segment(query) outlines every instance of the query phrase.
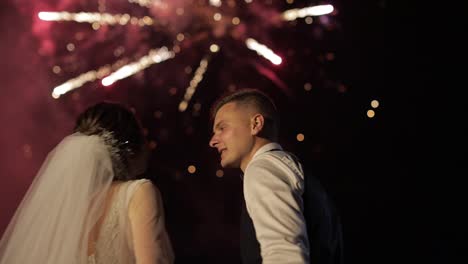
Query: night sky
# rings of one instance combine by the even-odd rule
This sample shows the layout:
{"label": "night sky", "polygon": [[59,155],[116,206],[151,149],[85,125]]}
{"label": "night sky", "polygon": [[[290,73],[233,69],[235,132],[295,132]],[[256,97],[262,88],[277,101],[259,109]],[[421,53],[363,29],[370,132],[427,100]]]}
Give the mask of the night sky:
{"label": "night sky", "polygon": [[[218,154],[207,145],[211,134],[210,105],[225,92],[243,88],[257,88],[269,94],[276,102],[281,115],[280,144],[303,160],[304,166],[319,178],[336,204],[343,221],[346,263],[403,263],[403,254],[409,254],[408,261],[443,263],[466,254],[466,233],[452,227],[462,220],[454,217],[453,211],[464,210],[450,201],[460,201],[458,192],[443,198],[433,195],[446,190],[439,180],[465,166],[460,158],[441,164],[444,152],[457,145],[454,137],[465,134],[462,129],[448,134],[446,144],[431,139],[439,121],[449,129],[453,126],[452,120],[445,119],[432,102],[438,95],[424,90],[431,73],[420,71],[417,78],[403,86],[397,80],[416,75],[412,70],[431,62],[427,57],[412,63],[399,62],[396,68],[387,43],[387,1],[335,1],[325,2],[303,1],[236,1],[234,6],[224,0],[221,8],[209,6],[206,1],[170,1],[168,9],[147,8],[123,1],[42,0],[38,1],[9,0],[1,2],[0,29],[1,113],[0,184],[0,231],[4,230],[46,155],[63,137],[71,133],[76,116],[88,106],[103,100],[122,102],[133,109],[145,128],[146,136],[153,147],[149,170],[144,174],[160,188],[166,208],[167,225],[175,249],[176,263],[239,263],[239,219],[242,194],[240,170],[223,170],[221,177]],[[98,79],[54,100],[51,95],[53,88],[80,74],[123,59],[127,64],[147,54],[149,50],[160,46],[177,47],[175,57],[108,86],[103,86]],[[41,11],[128,13],[135,17],[149,16],[157,21],[153,26],[141,27],[133,25],[92,27],[87,23],[41,21],[36,14]],[[314,18],[310,24],[303,17],[291,22],[278,20],[278,14],[288,9],[311,6],[317,4],[333,4],[335,11],[331,14]],[[284,60],[276,66],[245,46],[244,41],[249,36],[268,46]],[[178,110],[200,61],[208,57],[208,65],[184,112]],[[213,54],[208,48],[215,42],[221,49]],[[213,21],[212,13],[222,13],[223,20]],[[410,54],[403,42],[394,45]],[[240,19],[239,26],[230,24],[234,16]],[[195,166],[195,173],[187,171],[190,165]],[[296,140],[299,133],[305,136],[303,141]],[[378,100],[378,107],[370,105],[373,100]],[[375,116],[369,118],[368,110],[374,111]],[[408,49],[417,49],[418,45],[409,45]],[[427,177],[433,172],[440,177]],[[448,246],[455,241],[461,246]],[[467,107],[455,106],[457,111]]]}

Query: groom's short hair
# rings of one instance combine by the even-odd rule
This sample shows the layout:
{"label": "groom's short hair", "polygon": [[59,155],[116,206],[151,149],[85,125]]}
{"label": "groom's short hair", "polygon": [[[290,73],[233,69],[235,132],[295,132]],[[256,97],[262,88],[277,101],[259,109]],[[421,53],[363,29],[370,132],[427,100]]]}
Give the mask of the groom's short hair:
{"label": "groom's short hair", "polygon": [[279,132],[279,126],[280,120],[278,112],[276,107],[272,99],[268,95],[261,91],[256,89],[242,89],[225,95],[220,97],[213,105],[211,109],[211,118],[213,121],[215,117],[220,108],[226,104],[233,102],[240,106],[248,106],[253,107],[264,117],[265,121],[264,129],[262,131],[261,136],[273,141],[277,140]]}

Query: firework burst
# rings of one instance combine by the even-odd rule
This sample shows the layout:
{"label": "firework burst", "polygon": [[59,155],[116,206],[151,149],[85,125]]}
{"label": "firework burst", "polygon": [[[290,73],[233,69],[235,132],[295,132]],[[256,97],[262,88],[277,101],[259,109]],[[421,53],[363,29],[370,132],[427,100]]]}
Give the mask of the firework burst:
{"label": "firework burst", "polygon": [[[51,39],[43,39],[42,52],[46,55],[55,55],[63,66],[53,65],[53,71],[57,74],[63,70],[78,73],[83,67],[88,69],[54,88],[52,92],[52,97],[57,98],[90,82],[101,80],[102,85],[109,86],[121,79],[129,77],[151,66],[176,57],[178,53],[192,49],[205,51],[199,67],[195,72],[186,90],[185,95],[179,106],[179,111],[185,111],[189,102],[205,72],[210,58],[221,49],[240,45],[255,52],[263,60],[270,61],[272,68],[282,63],[284,59],[273,50],[274,43],[264,34],[272,29],[283,27],[286,23],[294,23],[296,19],[304,19],[308,25],[312,23],[312,17],[330,14],[334,11],[333,5],[321,5],[296,8],[282,8],[285,4],[273,6],[272,2],[249,1],[223,1],[219,0],[195,1],[129,0],[126,7],[121,3],[116,4],[99,0],[97,12],[86,12],[82,10],[75,12],[61,10],[57,11],[45,10],[38,12],[38,18],[45,23],[60,23],[63,28],[69,22],[82,23],[88,27],[87,33],[76,32],[74,39],[85,43],[80,48],[88,49],[97,48],[105,43],[109,43],[108,49],[113,50],[112,56],[104,55],[91,63],[83,62],[72,41],[65,46],[70,54],[61,55]],[[270,68],[256,64],[257,72],[270,79],[281,88],[288,89]],[[78,7],[71,1],[65,1],[56,8],[83,9],[87,7]],[[89,27],[95,31],[97,41],[80,41],[90,36]],[[90,65],[104,60],[114,60],[94,69],[89,70]],[[117,46],[109,41],[124,36],[126,43]],[[117,12],[117,10],[127,10],[127,12]],[[294,1],[288,0],[290,6]]]}

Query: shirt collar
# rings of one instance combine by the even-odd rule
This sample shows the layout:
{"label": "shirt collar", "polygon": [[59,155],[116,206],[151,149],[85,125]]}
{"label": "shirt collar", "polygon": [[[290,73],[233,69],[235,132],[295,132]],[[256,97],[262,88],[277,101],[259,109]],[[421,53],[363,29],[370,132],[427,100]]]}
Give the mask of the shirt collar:
{"label": "shirt collar", "polygon": [[265,145],[258,149],[252,158],[252,160],[256,158],[258,156],[264,153],[275,149],[278,150],[283,150],[281,146],[277,143],[273,142]]}

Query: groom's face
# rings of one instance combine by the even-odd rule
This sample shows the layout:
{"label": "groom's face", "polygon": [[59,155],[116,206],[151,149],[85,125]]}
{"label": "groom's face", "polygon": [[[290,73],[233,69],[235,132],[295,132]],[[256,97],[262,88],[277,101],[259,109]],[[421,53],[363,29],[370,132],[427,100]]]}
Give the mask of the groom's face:
{"label": "groom's face", "polygon": [[212,147],[217,149],[221,159],[220,163],[223,168],[231,167],[232,168],[239,168],[243,160],[247,157],[252,145],[253,138],[251,132],[249,114],[246,109],[238,106],[235,102],[231,102],[224,105],[220,108],[216,114],[213,127],[213,135],[209,144]]}

